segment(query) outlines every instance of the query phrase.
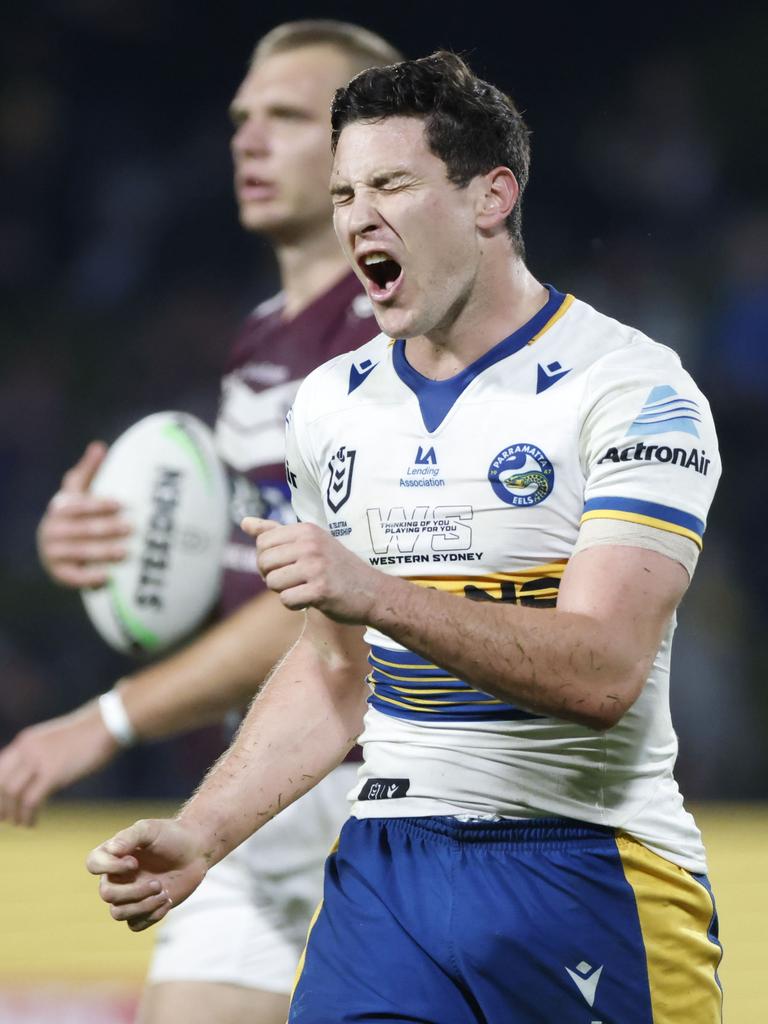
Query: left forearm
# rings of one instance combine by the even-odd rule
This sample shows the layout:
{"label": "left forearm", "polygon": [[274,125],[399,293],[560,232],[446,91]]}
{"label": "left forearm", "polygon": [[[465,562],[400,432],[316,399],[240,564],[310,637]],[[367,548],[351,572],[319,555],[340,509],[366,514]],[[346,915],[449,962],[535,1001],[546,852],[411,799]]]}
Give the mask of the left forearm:
{"label": "left forearm", "polygon": [[484,692],[532,711],[603,729],[615,723],[634,701],[650,666],[635,663],[623,655],[621,644],[605,624],[580,613],[506,605],[476,603],[390,577],[380,582],[380,591],[369,625]]}
{"label": "left forearm", "polygon": [[318,526],[309,523],[279,528],[265,520],[244,519],[243,528],[257,538],[258,563],[268,587],[278,592],[288,608],[315,607],[336,622],[371,626],[477,689],[521,707],[602,730],[614,726],[639,695],[689,578],[680,563],[647,548],[600,546],[573,555],[563,574],[554,611],[488,601],[474,602],[387,575],[369,565]]}

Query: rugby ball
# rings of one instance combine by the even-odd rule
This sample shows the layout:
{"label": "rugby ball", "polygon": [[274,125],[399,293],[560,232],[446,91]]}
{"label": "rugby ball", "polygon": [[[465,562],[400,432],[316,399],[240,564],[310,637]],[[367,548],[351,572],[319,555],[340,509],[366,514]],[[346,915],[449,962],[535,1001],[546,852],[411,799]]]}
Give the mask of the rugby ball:
{"label": "rugby ball", "polygon": [[183,412],[167,411],[147,416],[126,430],[112,445],[92,481],[91,493],[119,501],[133,532],[126,540],[127,558],[109,567],[109,581],[103,586],[81,592],[86,611],[99,634],[116,650],[135,655],[152,655],[172,647],[193,632],[206,617],[218,596],[224,547],[229,534],[228,487],[225,471],[216,453],[212,431],[199,419]]}

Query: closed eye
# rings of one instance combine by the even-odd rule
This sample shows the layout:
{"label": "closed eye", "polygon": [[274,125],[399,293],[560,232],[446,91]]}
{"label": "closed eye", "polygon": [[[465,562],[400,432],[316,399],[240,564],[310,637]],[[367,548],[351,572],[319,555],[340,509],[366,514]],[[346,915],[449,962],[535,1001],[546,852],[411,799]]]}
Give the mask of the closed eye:
{"label": "closed eye", "polygon": [[287,106],[275,106],[269,109],[269,115],[276,119],[290,121],[311,121],[313,117],[312,113],[300,108]]}

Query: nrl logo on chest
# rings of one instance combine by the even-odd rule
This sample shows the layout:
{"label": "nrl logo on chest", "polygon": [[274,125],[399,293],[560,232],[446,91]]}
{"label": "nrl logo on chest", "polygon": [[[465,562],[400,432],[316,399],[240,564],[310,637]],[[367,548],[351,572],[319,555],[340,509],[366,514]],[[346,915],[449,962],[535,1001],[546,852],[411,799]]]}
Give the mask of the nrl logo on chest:
{"label": "nrl logo on chest", "polygon": [[327,506],[336,514],[350,497],[356,453],[356,450],[349,450],[343,444],[331,458],[328,464],[329,478],[326,493]]}

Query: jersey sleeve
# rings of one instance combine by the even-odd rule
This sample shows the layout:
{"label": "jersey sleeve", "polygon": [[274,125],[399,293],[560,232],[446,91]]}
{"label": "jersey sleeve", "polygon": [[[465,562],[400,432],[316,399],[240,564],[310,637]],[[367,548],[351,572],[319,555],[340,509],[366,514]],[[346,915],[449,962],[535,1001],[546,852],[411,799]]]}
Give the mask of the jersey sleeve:
{"label": "jersey sleeve", "polygon": [[602,519],[633,523],[688,539],[700,548],[709,509],[721,471],[716,434],[708,402],[671,350],[647,341],[603,358],[592,370],[583,408],[580,441],[582,466],[586,479],[582,525]]}
{"label": "jersey sleeve", "polygon": [[306,385],[302,385],[286,418],[286,476],[291,494],[291,502],[295,515],[300,522],[309,522],[327,528],[322,488],[322,472],[313,453],[311,442],[311,433],[307,425],[305,403]]}

